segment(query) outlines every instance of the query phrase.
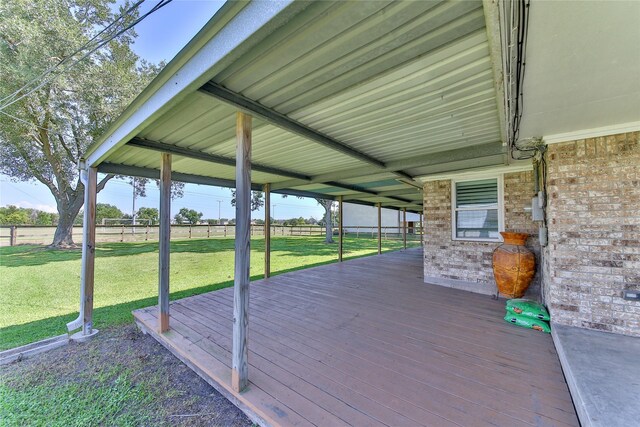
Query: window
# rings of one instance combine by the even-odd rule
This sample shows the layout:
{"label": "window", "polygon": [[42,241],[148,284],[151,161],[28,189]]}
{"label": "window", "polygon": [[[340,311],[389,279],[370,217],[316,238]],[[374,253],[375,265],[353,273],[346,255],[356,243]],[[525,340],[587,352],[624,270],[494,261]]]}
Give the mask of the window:
{"label": "window", "polygon": [[483,179],[458,181],[452,180],[452,202],[453,240],[501,241],[499,232],[504,230],[502,206],[502,175]]}

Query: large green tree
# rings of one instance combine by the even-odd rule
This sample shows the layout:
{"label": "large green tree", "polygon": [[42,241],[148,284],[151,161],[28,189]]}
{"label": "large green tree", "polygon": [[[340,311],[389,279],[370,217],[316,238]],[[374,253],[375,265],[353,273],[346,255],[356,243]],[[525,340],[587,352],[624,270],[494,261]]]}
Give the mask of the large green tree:
{"label": "large green tree", "polygon": [[123,213],[117,206],[109,204],[101,203],[96,203],[96,224],[102,224],[104,220],[109,219],[119,219],[123,218]]}
{"label": "large green tree", "polygon": [[179,213],[174,216],[175,221],[179,224],[196,224],[199,222],[203,215],[202,213],[192,209],[184,208],[179,209]]}
{"label": "large green tree", "polygon": [[136,214],[136,219],[148,220],[150,225],[154,225],[158,223],[159,217],[159,210],[156,208],[145,207],[141,207]]}
{"label": "large green tree", "polygon": [[[157,72],[157,67],[140,60],[130,47],[136,35],[132,29],[126,31],[77,63],[69,62],[68,57],[80,59],[75,52],[115,20],[116,16],[131,6],[127,3],[115,14],[112,9],[113,0],[12,0],[0,2],[0,152],[0,172],[17,181],[38,181],[47,186],[55,198],[59,219],[52,246],[57,247],[73,246],[72,227],[74,220],[83,204],[84,187],[78,176],[78,161],[88,146],[106,131],[107,127]],[[136,11],[129,11],[124,18],[118,21],[117,26],[128,25],[137,15]],[[112,176],[101,176],[98,186],[99,192]],[[31,81],[28,91],[20,89]]]}

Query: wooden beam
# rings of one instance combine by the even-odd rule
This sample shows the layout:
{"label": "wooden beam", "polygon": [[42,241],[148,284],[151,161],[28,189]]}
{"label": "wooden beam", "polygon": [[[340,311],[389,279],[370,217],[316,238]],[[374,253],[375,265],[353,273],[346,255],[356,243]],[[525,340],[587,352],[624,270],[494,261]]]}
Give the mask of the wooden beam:
{"label": "wooden beam", "polygon": [[266,278],[270,277],[270,272],[271,236],[271,228],[270,217],[271,211],[270,188],[270,184],[264,184],[265,206],[264,233],[265,257],[265,268],[264,277]]}
{"label": "wooden beam", "polygon": [[[173,154],[188,158],[200,160],[218,164],[229,165],[235,165],[235,160],[231,158],[207,153],[173,145],[135,137],[126,144],[130,146]],[[300,173],[262,165],[253,163],[252,170],[277,175],[309,182],[311,177]],[[325,184],[335,187],[377,196],[382,196],[379,192],[367,189],[363,187],[332,181],[330,181]],[[389,194],[384,197],[392,196],[395,194]],[[400,201],[407,201],[404,199],[397,199]],[[417,192],[420,190],[415,190],[412,192]],[[407,194],[406,192],[400,194]]]}
{"label": "wooden beam", "polygon": [[171,180],[172,154],[162,153],[161,158],[160,187],[159,222],[159,275],[158,282],[159,332],[162,333],[169,330],[169,303],[170,281],[170,245],[171,211]]}
{"label": "wooden beam", "polygon": [[343,196],[338,196],[338,229],[339,233],[338,240],[338,261],[341,262],[343,261]]}
{"label": "wooden beam", "polygon": [[83,270],[84,276],[84,289],[83,324],[82,329],[83,335],[91,335],[93,331],[93,320],[92,322],[93,310],[95,271],[96,226],[96,206],[97,184],[97,168],[89,168],[87,175],[87,185],[85,189],[85,207],[86,213],[85,218],[86,222],[84,226],[87,227],[87,241],[82,244],[86,246]]}
{"label": "wooden beam", "polygon": [[406,208],[403,208],[402,213],[403,211],[403,243],[404,249],[407,249],[407,229],[406,212]]}
{"label": "wooden beam", "polygon": [[249,304],[250,261],[251,181],[251,139],[252,135],[251,126],[251,116],[243,112],[236,112],[236,139],[237,143],[236,158],[236,208],[235,245],[233,338],[232,347],[232,373],[231,378],[232,388],[237,392],[242,391],[248,384],[248,338]]}
{"label": "wooden beam", "polygon": [[382,210],[381,203],[377,203],[377,236],[378,250],[378,254],[382,254],[382,235],[381,237],[382,229]]}
{"label": "wooden beam", "polygon": [[[235,166],[236,162],[235,159],[194,150],[170,144],[153,141],[136,137],[134,137],[126,144],[130,146],[178,155],[183,157],[205,161],[213,163],[231,166]],[[306,181],[312,179],[307,175],[291,171],[253,163],[252,170]]]}
{"label": "wooden beam", "polygon": [[[160,171],[156,169],[105,162],[98,166],[98,172],[141,177],[155,179],[159,179]],[[223,179],[191,174],[172,172],[172,181],[231,188],[235,188],[236,184],[234,180]],[[294,190],[290,189],[274,191],[271,193],[284,194],[295,196],[335,200],[335,197],[331,195],[301,190]],[[259,184],[252,184],[252,190],[261,191],[263,187]]]}
{"label": "wooden beam", "polygon": [[364,199],[364,200],[376,197],[385,197],[394,196],[409,195],[422,196],[422,190],[414,187],[408,187],[410,188],[396,189],[397,190],[378,191],[375,196],[368,197],[364,197],[357,195],[350,195],[344,196],[343,200],[346,201],[357,199]]}
{"label": "wooden beam", "polygon": [[322,183],[369,176],[374,173],[385,172],[393,172],[405,169],[434,166],[438,168],[437,172],[447,170],[445,166],[449,164],[460,170],[460,162],[467,164],[469,168],[494,164],[501,164],[504,150],[500,142],[490,143],[441,152],[418,156],[414,156],[400,160],[387,162],[385,167],[381,170],[373,170],[369,167],[351,168],[324,174],[312,176],[311,181],[291,180],[279,182],[272,185],[272,191],[279,189],[295,187],[307,184]]}
{"label": "wooden beam", "polygon": [[246,111],[267,121],[277,126],[337,151],[379,167],[386,166],[383,162],[368,155],[352,148],[347,145],[309,127],[257,102],[211,81],[201,86],[200,91],[220,100]]}

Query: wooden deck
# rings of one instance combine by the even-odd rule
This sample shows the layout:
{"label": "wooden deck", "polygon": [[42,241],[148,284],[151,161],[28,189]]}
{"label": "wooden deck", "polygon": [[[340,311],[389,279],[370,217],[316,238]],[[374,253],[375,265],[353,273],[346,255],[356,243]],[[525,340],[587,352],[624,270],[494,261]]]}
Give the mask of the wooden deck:
{"label": "wooden deck", "polygon": [[423,283],[421,249],[409,249],[285,274],[251,283],[249,350],[249,388],[241,394],[234,393],[230,387],[232,315],[233,296],[231,288],[187,298],[171,303],[171,331],[161,335],[157,333],[157,307],[151,307],[133,312],[138,324],[259,423],[264,425],[371,426],[577,426],[578,422],[550,335],[512,326],[503,321],[504,301],[494,301],[490,297]]}

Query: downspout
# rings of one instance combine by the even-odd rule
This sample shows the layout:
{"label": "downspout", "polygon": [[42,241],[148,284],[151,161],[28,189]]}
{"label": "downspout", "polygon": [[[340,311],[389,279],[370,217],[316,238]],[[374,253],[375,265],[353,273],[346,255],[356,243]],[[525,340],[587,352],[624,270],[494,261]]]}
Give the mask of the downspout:
{"label": "downspout", "polygon": [[85,269],[88,246],[87,247],[88,235],[88,211],[85,207],[89,205],[88,177],[87,179],[88,170],[84,159],[80,159],[79,166],[80,180],[84,186],[84,203],[83,220],[82,249],[80,283],[80,305],[78,318],[66,324],[69,333],[83,326],[83,317],[85,301]]}

